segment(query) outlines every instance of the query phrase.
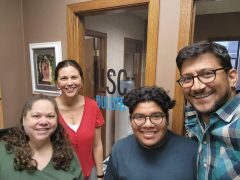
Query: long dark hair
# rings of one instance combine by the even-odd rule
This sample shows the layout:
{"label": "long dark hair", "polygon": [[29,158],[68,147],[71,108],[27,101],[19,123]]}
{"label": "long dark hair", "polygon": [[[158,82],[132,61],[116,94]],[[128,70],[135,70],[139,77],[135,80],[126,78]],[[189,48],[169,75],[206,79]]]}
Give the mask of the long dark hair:
{"label": "long dark hair", "polygon": [[[10,129],[6,135],[1,138],[6,142],[6,148],[7,152],[16,154],[13,163],[15,169],[20,171],[23,170],[27,170],[31,172],[37,169],[37,161],[31,157],[33,157],[33,153],[28,143],[29,139],[26,133],[22,124],[24,116],[25,118],[28,111],[31,110],[34,103],[39,100],[48,100],[53,104],[56,114],[58,114],[58,108],[55,100],[51,97],[45,95],[39,94],[41,95],[36,95],[28,99],[25,104],[23,109],[21,118],[19,126],[14,128]],[[70,166],[71,161],[73,156],[73,151],[69,141],[67,139],[62,126],[58,122],[55,132],[51,135],[50,139],[53,147],[53,151],[52,160],[54,168],[58,169],[67,170]]]}

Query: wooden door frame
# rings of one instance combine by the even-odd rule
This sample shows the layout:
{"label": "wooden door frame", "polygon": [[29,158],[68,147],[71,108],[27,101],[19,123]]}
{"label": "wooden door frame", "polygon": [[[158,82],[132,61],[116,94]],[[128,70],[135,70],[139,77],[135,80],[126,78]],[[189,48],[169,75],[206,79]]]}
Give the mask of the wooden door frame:
{"label": "wooden door frame", "polygon": [[[181,0],[180,5],[180,24],[179,31],[178,50],[190,44],[193,40],[194,25],[196,4],[194,0]],[[182,135],[184,135],[184,114],[185,100],[183,94],[182,89],[176,82],[175,86],[174,97],[176,101],[176,105],[174,109],[173,110],[173,117],[172,130],[176,133]],[[176,80],[179,79],[180,75],[178,69],[176,69]]]}
{"label": "wooden door frame", "polygon": [[[140,46],[141,51],[139,52],[140,54],[140,63],[138,69],[138,73],[139,71],[140,78],[136,80],[135,78],[134,80],[136,88],[137,87],[141,86],[142,78],[142,72],[141,74],[143,59],[143,40],[139,40],[131,38],[124,37],[124,53],[125,55],[126,48],[125,50],[126,43],[134,43],[139,45],[140,44],[141,44],[141,48]],[[135,66],[135,64],[133,63],[134,65],[132,66]],[[139,82],[140,80],[140,84],[139,86]],[[124,63],[125,65],[125,62]]]}
{"label": "wooden door frame", "polygon": [[[102,55],[100,55],[103,60],[104,58],[104,73],[106,73],[107,69],[107,34],[102,32],[97,31],[89,29],[87,29],[86,28],[85,33],[86,36],[95,37],[102,39],[103,39],[104,43],[102,45],[102,49],[104,55],[103,57],[101,52],[100,54]],[[99,90],[100,88],[99,92],[104,93],[106,92],[104,87],[106,87],[106,82],[105,80],[103,84],[98,84]],[[100,81],[101,83],[101,80]]]}
{"label": "wooden door frame", "polygon": [[[148,5],[148,28],[147,37],[146,60],[146,66],[145,85],[155,85],[156,75],[157,52],[158,42],[159,11],[160,7],[160,0],[95,0],[91,1],[78,3],[67,5],[67,48],[68,58],[76,59],[80,63],[84,66],[82,59],[83,55],[83,49],[79,47],[84,47],[84,22],[83,18],[79,17],[78,14],[102,11],[116,9],[141,5]],[[192,38],[194,19],[195,9],[194,0],[180,0],[180,22],[179,33],[178,50],[187,45],[191,42]],[[176,106],[173,110],[173,117],[172,130],[179,134],[183,134],[184,120],[184,108],[185,102],[182,91],[181,86],[180,88],[177,83],[175,86],[174,97],[177,102]],[[178,69],[176,69],[176,78],[177,80],[180,76]]]}
{"label": "wooden door frame", "polygon": [[4,128],[4,124],[3,115],[2,100],[1,87],[0,85],[0,129],[3,128]]}
{"label": "wooden door frame", "polygon": [[[107,67],[106,68],[107,55],[106,57],[107,51],[107,34],[105,33],[100,32],[88,29],[86,29],[85,34],[86,36],[95,37],[99,38],[104,40],[103,46],[104,56],[100,58],[104,59],[104,70],[106,73]],[[106,143],[106,126],[104,125],[105,126],[101,126],[101,130],[102,144],[105,145]],[[105,120],[106,118],[106,110],[104,109],[100,109],[101,112],[104,118]],[[104,93],[102,94],[100,95],[106,95],[106,91],[104,91],[100,90],[99,93]],[[103,148],[103,153],[105,157],[106,154],[106,148]],[[106,86],[106,82],[105,81],[103,85],[104,87]],[[101,89],[103,88],[98,88]],[[101,52],[100,54],[102,54]]]}
{"label": "wooden door frame", "polygon": [[84,72],[85,66],[83,59],[82,61],[83,56],[84,38],[84,18],[80,16],[83,14],[93,13],[124,8],[140,6],[144,5],[148,5],[148,23],[147,40],[146,57],[145,80],[145,85],[155,85],[156,77],[157,52],[158,46],[158,36],[159,18],[159,14],[160,4],[159,0],[93,0],[91,1],[83,2],[67,5],[67,48],[68,58],[77,60],[82,66]]}

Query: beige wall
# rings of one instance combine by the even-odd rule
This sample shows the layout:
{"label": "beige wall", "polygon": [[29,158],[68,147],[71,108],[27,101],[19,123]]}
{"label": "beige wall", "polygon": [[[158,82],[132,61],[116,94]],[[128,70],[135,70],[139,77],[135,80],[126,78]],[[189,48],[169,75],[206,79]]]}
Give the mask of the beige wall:
{"label": "beige wall", "polygon": [[0,38],[1,36],[0,45],[0,84],[2,91],[3,111],[4,119],[4,123],[6,127],[13,126],[18,121],[20,116],[23,103],[27,96],[27,81],[26,66],[24,58],[24,46],[22,20],[22,5],[21,0],[1,0],[0,3]]}
{"label": "beige wall", "polygon": [[[66,58],[66,51],[67,47],[66,40],[67,39],[66,34],[66,2],[62,0],[35,0],[23,0],[23,16],[25,41],[25,45],[28,46],[29,43],[36,43],[45,42],[60,41],[62,42],[63,58]],[[27,54],[28,56],[28,51]]]}
{"label": "beige wall", "polygon": [[234,13],[213,14],[205,15],[200,15],[196,16],[195,24],[196,22],[194,36],[194,41],[208,40],[210,38],[236,38],[240,39],[240,26],[239,22],[240,16],[240,12],[236,12]]}
{"label": "beige wall", "polygon": [[[3,108],[5,116],[6,126],[12,125],[18,118],[18,112],[22,109],[21,105],[28,95],[32,95],[29,56],[28,43],[34,43],[56,41],[62,41],[63,60],[67,57],[66,17],[66,5],[72,3],[79,2],[83,2],[83,0],[13,0],[2,0],[8,7],[8,9],[1,5],[0,6],[2,15],[0,17],[6,26],[6,32],[0,32],[1,37],[5,38],[2,42],[10,44],[7,47],[4,43],[4,55],[0,60],[1,66],[1,77],[2,93],[4,100]],[[170,95],[173,96],[175,82],[175,58],[177,49],[180,0],[160,0],[160,25],[159,34],[158,57],[156,80],[156,84],[161,86],[170,91]],[[11,67],[11,71],[6,71],[3,65]],[[23,16],[23,28],[22,25],[22,18]],[[15,79],[23,79],[20,81]]]}
{"label": "beige wall", "polygon": [[[161,0],[160,9],[159,35],[158,42],[158,57],[157,64],[156,79],[156,83],[157,85],[162,87],[169,91],[169,94],[172,98],[174,95],[174,88],[176,84],[175,79],[176,68],[175,59],[177,54],[178,42],[179,21],[180,15],[180,0]],[[172,124],[172,111],[170,111],[170,116],[169,127],[171,130]]]}

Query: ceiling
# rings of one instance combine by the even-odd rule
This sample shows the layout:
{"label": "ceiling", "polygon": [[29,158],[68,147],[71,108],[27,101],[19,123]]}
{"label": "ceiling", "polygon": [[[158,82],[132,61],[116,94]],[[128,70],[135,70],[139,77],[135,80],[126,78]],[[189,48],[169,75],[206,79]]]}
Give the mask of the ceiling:
{"label": "ceiling", "polygon": [[196,13],[197,15],[210,14],[225,13],[236,12],[240,12],[240,0],[198,0],[197,3]]}
{"label": "ceiling", "polygon": [[[223,13],[240,12],[240,0],[197,0],[196,3],[197,3],[196,10],[196,15],[212,14]],[[147,20],[147,15],[148,11],[146,6],[145,8],[138,8],[130,9],[129,8],[128,13],[134,14],[134,15],[139,17],[142,19]]]}
{"label": "ceiling", "polygon": [[128,13],[138,17],[141,19],[146,20],[148,19],[148,7],[146,6],[140,6],[142,7],[132,8],[128,9],[127,11]]}
{"label": "ceiling", "polygon": [[[240,12],[240,0],[196,0],[197,5],[196,8],[196,15],[213,14],[221,13]],[[147,20],[148,18],[148,10],[147,6],[143,6],[139,7],[129,8],[111,11],[108,13],[128,13],[138,17],[144,20]]]}
{"label": "ceiling", "polygon": [[148,18],[148,8],[145,4],[144,6],[139,6],[135,7],[125,8],[114,10],[107,11],[104,13],[109,14],[118,14],[125,13],[130,14],[139,18],[143,20],[147,20]]}

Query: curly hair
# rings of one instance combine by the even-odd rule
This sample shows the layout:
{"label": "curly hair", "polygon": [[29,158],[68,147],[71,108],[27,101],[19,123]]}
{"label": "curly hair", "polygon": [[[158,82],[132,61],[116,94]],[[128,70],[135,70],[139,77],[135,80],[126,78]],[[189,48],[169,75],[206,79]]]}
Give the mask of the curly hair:
{"label": "curly hair", "polygon": [[[36,95],[28,99],[24,106],[21,117],[20,124],[16,127],[10,129],[2,138],[6,143],[6,149],[8,153],[14,153],[15,157],[13,163],[15,169],[19,171],[24,170],[28,170],[26,171],[32,172],[37,169],[37,161],[31,157],[33,157],[33,152],[29,144],[29,138],[26,133],[22,124],[23,122],[23,118],[26,117],[27,113],[32,107],[35,102],[39,100],[48,100],[53,104],[56,114],[58,114],[58,108],[55,100],[51,97],[45,95],[39,94],[41,95]],[[67,170],[70,166],[71,161],[73,157],[73,149],[64,132],[64,128],[57,122],[57,127],[55,131],[50,138],[52,144],[53,150],[52,160],[54,168],[57,169]]]}
{"label": "curly hair", "polygon": [[171,100],[167,93],[163,88],[155,86],[151,87],[147,86],[143,87],[139,87],[141,88],[134,89],[129,92],[124,96],[123,102],[127,107],[128,105],[130,115],[131,115],[138,104],[139,103],[152,101],[159,105],[165,114],[168,121],[169,117],[169,115],[168,111],[173,108],[175,104],[175,100]]}

